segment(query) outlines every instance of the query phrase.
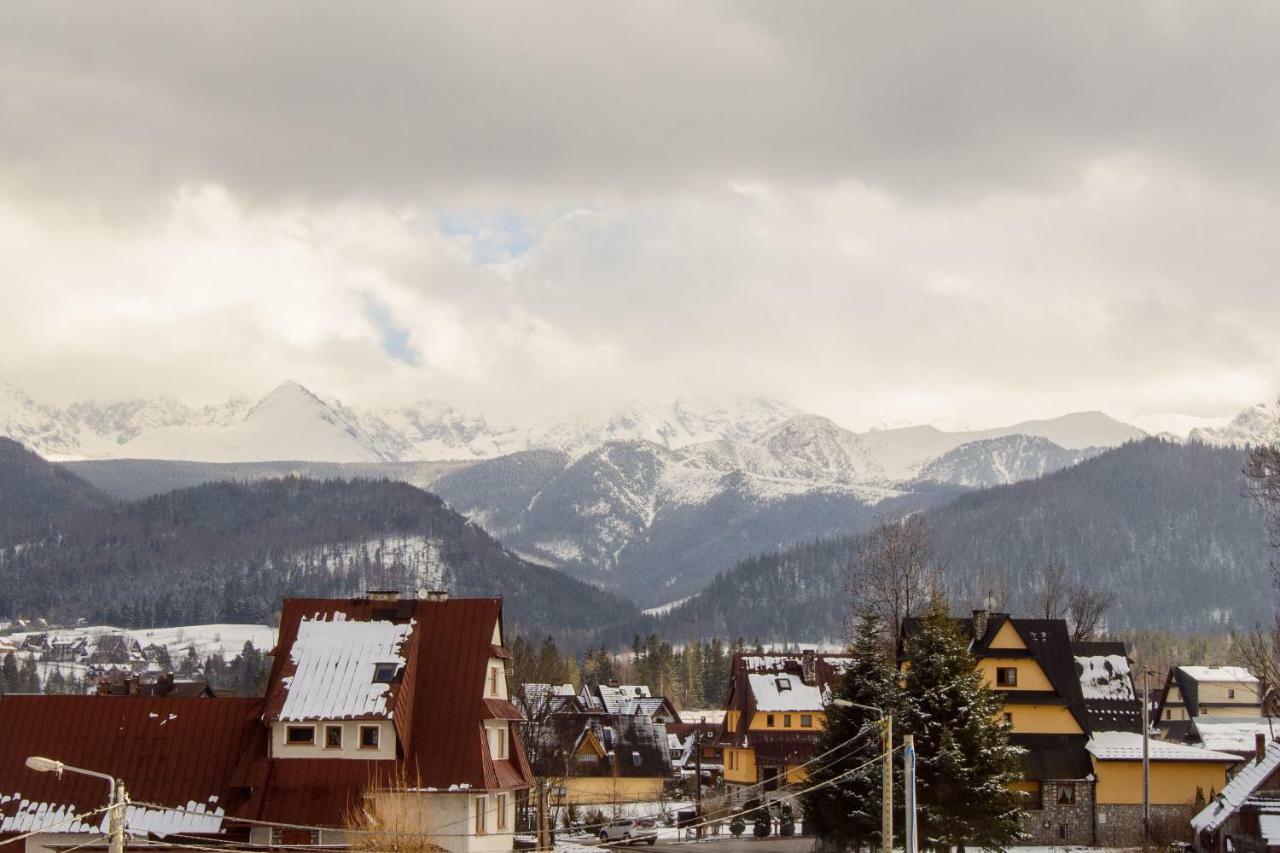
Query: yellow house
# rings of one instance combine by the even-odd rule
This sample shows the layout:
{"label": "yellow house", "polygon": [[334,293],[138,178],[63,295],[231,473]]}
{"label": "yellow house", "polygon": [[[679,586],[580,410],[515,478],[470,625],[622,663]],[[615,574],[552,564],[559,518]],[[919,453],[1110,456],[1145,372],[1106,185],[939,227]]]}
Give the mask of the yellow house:
{"label": "yellow house", "polygon": [[830,683],[849,661],[848,657],[806,651],[799,654],[735,654],[732,663],[731,683],[720,741],[724,756],[724,780],[731,786],[761,785],[765,791],[802,783],[807,777],[807,764],[813,756],[818,736],[825,727],[825,702],[830,693]]}
{"label": "yellow house", "polygon": [[1170,669],[1160,693],[1155,716],[1156,724],[1165,738],[1180,739],[1186,737],[1194,720],[1205,717],[1236,718],[1258,718],[1263,716],[1263,700],[1266,686],[1246,668],[1235,666],[1175,666]]}
{"label": "yellow house", "polygon": [[[1023,829],[1029,844],[1052,846],[1137,843],[1141,837],[1141,751],[1143,715],[1123,642],[1072,642],[1065,620],[1016,618],[1007,614],[975,611],[971,619],[957,620],[971,639],[975,663],[988,687],[1004,696],[1002,716],[1009,728],[1010,743],[1022,750],[1023,779],[1014,786],[1025,795]],[[1153,815],[1184,822],[1198,801],[1221,789],[1234,756],[1181,745],[1159,744],[1171,748],[1166,751],[1152,750],[1151,775]],[[902,628],[906,644],[919,622],[907,620]]]}

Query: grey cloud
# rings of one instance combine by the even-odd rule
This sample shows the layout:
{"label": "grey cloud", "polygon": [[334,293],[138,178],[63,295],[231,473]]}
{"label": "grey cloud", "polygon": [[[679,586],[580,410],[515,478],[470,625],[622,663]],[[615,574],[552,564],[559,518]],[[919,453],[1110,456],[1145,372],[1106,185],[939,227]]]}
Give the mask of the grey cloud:
{"label": "grey cloud", "polygon": [[0,154],[27,187],[134,187],[209,179],[253,195],[424,197],[441,190],[533,191],[551,186],[588,193],[645,191],[734,177],[813,182],[847,179],[924,195],[1071,182],[1089,158],[1129,151],[1154,151],[1226,177],[1248,181],[1277,172],[1280,59],[1273,47],[1280,11],[1274,4],[1062,3],[723,3],[385,4],[357,9],[349,4],[285,2],[268,4],[8,4],[0,28]]}

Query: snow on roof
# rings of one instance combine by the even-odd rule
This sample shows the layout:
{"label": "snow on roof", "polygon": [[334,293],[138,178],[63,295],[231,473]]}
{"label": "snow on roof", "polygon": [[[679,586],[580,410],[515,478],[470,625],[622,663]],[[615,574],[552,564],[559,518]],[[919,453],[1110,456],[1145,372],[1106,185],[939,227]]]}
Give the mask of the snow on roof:
{"label": "snow on roof", "polygon": [[1179,666],[1179,671],[1195,681],[1202,682],[1232,682],[1257,683],[1258,679],[1244,667],[1228,666]]}
{"label": "snow on roof", "polygon": [[[1113,731],[1093,733],[1085,748],[1099,760],[1141,760],[1143,738],[1140,732],[1128,732]],[[1239,761],[1239,757],[1230,754],[1182,744],[1151,739],[1148,744],[1150,761]]]}
{"label": "snow on roof", "polygon": [[[210,796],[207,803],[188,802],[185,806],[170,808],[158,808],[129,804],[126,810],[126,824],[131,834],[154,834],[160,836],[178,833],[213,834],[220,832],[225,811],[216,804],[218,796]],[[10,795],[0,795],[0,806],[15,800],[20,802],[14,813],[4,815],[0,821],[0,832],[29,832],[43,830],[70,833],[106,833],[108,829],[108,817],[105,813],[91,816],[78,816],[74,804],[53,804],[22,799],[21,793]]]}
{"label": "snow on roof", "polygon": [[390,692],[389,683],[374,681],[376,663],[390,663],[402,668],[406,662],[400,650],[413,631],[414,622],[398,623],[387,621],[347,621],[345,613],[337,612],[330,621],[322,617],[301,620],[290,653],[296,672],[282,680],[286,693],[279,720],[297,720],[384,717],[391,716],[386,700]]}
{"label": "snow on roof", "polygon": [[823,707],[823,697],[818,686],[805,684],[797,675],[785,673],[749,673],[748,677],[752,693],[755,699],[757,710],[766,712],[781,711],[821,711]]}
{"label": "snow on roof", "polygon": [[624,702],[637,698],[651,698],[651,693],[649,687],[644,685],[621,685],[617,686],[599,685],[598,690],[599,696],[606,711],[611,714],[618,714]]}
{"label": "snow on roof", "polygon": [[1218,829],[1280,765],[1280,746],[1273,740],[1263,759],[1250,761],[1241,767],[1213,800],[1200,812],[1192,818],[1191,823],[1196,832]]}
{"label": "snow on roof", "polygon": [[1079,675],[1083,697],[1085,700],[1097,699],[1131,700],[1135,698],[1129,661],[1124,655],[1075,656],[1075,661],[1080,671]]}
{"label": "snow on roof", "polygon": [[1192,719],[1192,724],[1205,748],[1215,750],[1235,752],[1252,753],[1256,746],[1256,735],[1261,734],[1269,741],[1273,738],[1278,723],[1262,717],[1215,717],[1202,715]]}

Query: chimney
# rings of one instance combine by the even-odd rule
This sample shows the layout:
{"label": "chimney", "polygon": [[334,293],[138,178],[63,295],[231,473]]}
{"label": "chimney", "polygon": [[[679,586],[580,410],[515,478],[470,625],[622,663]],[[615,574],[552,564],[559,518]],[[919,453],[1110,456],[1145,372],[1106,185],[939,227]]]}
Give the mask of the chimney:
{"label": "chimney", "polygon": [[982,609],[980,610],[973,610],[972,615],[973,638],[975,642],[980,641],[984,638],[988,624],[989,611]]}
{"label": "chimney", "polygon": [[376,601],[396,601],[399,597],[399,591],[392,589],[368,589],[365,594],[369,600]]}
{"label": "chimney", "polygon": [[817,673],[816,654],[813,649],[807,649],[802,652],[802,680],[809,685],[817,685]]}
{"label": "chimney", "polygon": [[620,686],[618,681],[615,679],[610,679],[606,682],[606,686],[610,688],[616,688]]}
{"label": "chimney", "polygon": [[1255,733],[1255,758],[1256,762],[1260,763],[1266,758],[1266,735],[1262,733]]}

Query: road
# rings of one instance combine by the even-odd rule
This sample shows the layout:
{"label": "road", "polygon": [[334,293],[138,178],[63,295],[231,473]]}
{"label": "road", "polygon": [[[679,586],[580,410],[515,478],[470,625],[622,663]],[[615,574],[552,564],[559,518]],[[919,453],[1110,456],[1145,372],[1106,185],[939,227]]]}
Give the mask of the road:
{"label": "road", "polygon": [[641,847],[635,849],[652,851],[656,853],[713,853],[807,853],[813,849],[813,838],[793,837],[786,838],[775,836],[762,839],[757,839],[749,835],[736,839],[726,838],[705,844],[676,843],[672,844],[660,841],[652,847]]}

